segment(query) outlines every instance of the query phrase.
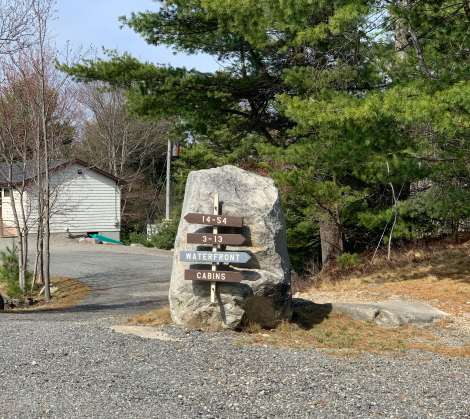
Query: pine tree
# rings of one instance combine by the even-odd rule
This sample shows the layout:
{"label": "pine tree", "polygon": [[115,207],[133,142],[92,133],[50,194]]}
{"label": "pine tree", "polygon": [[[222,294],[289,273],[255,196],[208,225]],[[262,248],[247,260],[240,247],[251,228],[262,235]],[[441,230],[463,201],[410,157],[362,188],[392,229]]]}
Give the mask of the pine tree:
{"label": "pine tree", "polygon": [[[412,238],[414,234],[435,230],[437,223],[442,230],[466,217],[468,173],[468,137],[470,100],[468,27],[470,16],[468,3],[433,2],[344,0],[335,2],[312,0],[290,0],[279,2],[264,0],[175,0],[163,3],[157,12],[137,13],[120,19],[152,45],[165,45],[187,54],[207,53],[226,64],[222,70],[211,73],[140,62],[129,55],[108,51],[109,60],[89,60],[64,69],[80,81],[101,80],[126,89],[131,113],[141,118],[155,119],[168,116],[180,117],[182,131],[188,131],[196,148],[187,154],[197,156],[204,147],[211,150],[201,161],[202,165],[228,163],[249,166],[275,178],[284,198],[291,255],[297,266],[312,252],[319,239],[322,243],[322,259],[325,266],[342,253],[343,249],[370,245],[372,239],[379,238],[385,225],[389,241],[396,237]],[[201,166],[189,160],[187,168]]]}

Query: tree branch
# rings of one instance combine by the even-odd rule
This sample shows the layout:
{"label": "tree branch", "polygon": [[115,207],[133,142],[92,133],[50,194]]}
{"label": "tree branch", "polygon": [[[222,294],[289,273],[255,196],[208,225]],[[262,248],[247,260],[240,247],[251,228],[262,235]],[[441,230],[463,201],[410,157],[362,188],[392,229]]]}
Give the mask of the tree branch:
{"label": "tree branch", "polygon": [[469,21],[470,21],[470,9],[469,0],[463,0],[463,5],[464,11]]}

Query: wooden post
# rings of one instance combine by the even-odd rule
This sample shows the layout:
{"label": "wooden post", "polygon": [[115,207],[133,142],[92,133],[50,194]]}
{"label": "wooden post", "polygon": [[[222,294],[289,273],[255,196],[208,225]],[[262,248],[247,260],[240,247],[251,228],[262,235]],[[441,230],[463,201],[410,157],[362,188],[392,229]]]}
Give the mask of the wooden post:
{"label": "wooden post", "polygon": [[[217,193],[214,196],[214,215],[219,215],[219,197]],[[215,302],[216,290],[216,282],[211,282],[211,302],[213,303]],[[216,271],[217,269],[217,262],[213,262],[212,265],[212,271]],[[212,251],[216,252],[218,250],[218,246],[215,242],[213,245]],[[213,226],[213,234],[217,234],[218,232],[218,226]]]}
{"label": "wooden post", "polygon": [[167,164],[166,185],[166,209],[165,216],[166,220],[170,220],[170,186],[171,164],[171,143],[168,139],[167,152]]}

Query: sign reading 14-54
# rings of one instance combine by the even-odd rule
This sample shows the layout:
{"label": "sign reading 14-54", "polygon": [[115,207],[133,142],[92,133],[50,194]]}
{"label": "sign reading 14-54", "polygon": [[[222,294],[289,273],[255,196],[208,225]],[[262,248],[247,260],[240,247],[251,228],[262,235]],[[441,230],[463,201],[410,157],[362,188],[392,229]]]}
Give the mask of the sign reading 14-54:
{"label": "sign reading 14-54", "polygon": [[243,217],[229,216],[212,214],[188,213],[184,218],[187,222],[191,223],[207,225],[217,225],[236,227],[243,227]]}

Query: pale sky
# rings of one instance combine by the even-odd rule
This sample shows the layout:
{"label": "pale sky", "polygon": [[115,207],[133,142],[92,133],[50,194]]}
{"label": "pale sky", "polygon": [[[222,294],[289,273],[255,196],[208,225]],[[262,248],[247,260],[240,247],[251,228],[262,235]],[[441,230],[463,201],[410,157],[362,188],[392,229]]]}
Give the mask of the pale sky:
{"label": "pale sky", "polygon": [[201,71],[214,71],[220,68],[212,57],[200,54],[189,56],[179,53],[173,56],[173,51],[163,46],[157,47],[148,45],[145,40],[128,28],[119,29],[118,17],[122,15],[128,15],[133,11],[158,10],[158,4],[150,0],[57,0],[57,19],[53,22],[54,32],[58,35],[55,39],[57,49],[62,50],[68,40],[75,50],[80,44],[86,49],[91,45],[101,54],[101,47],[112,49],[117,48],[122,52],[126,51],[143,61],[149,61],[154,63],[165,64],[171,63],[175,67],[195,68]]}

